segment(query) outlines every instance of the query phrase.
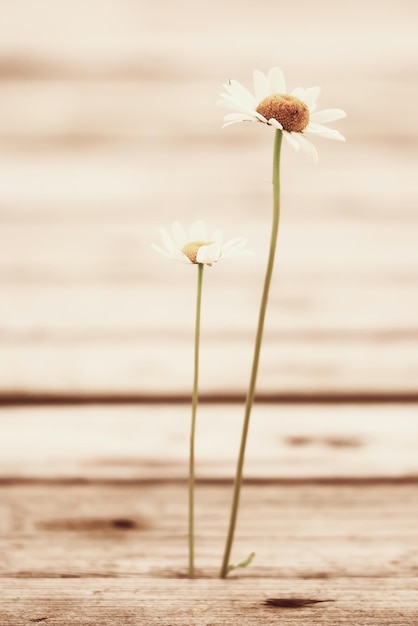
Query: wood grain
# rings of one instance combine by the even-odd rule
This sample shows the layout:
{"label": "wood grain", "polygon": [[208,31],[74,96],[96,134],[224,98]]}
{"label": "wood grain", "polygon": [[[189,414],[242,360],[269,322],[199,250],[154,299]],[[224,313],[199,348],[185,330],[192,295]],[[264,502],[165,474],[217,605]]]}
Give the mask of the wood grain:
{"label": "wood grain", "polygon": [[[235,405],[200,408],[196,497],[196,559],[198,580],[187,581],[187,521],[186,444],[190,407],[70,407],[4,408],[1,414],[0,559],[1,623],[10,626],[43,622],[60,625],[160,623],[173,624],[254,623],[300,623],[300,619],[327,624],[414,625],[418,616],[417,593],[418,551],[416,481],[416,406],[260,406],[255,409],[232,561],[237,563],[253,550],[257,557],[248,569],[235,571],[227,581],[217,580],[230,504],[234,460],[232,450],[238,439],[242,413]],[[333,600],[291,609],[265,605],[266,599]]]}
{"label": "wood grain", "polygon": [[[298,623],[302,620],[319,620],[324,624],[413,624],[418,616],[416,577],[418,564],[415,485],[398,485],[395,493],[390,486],[318,486],[314,485],[245,487],[234,552],[237,559],[250,550],[256,550],[256,559],[248,570],[239,571],[226,581],[216,580],[222,547],[230,489],[198,485],[196,527],[198,580],[190,581],[183,578],[186,572],[186,486],[166,486],[162,484],[154,486],[129,485],[105,486],[12,486],[1,489],[3,527],[1,543],[2,560],[0,613],[4,624],[14,625],[42,619],[51,624],[127,624],[145,620],[152,623],[231,624],[239,618],[246,623]],[[268,597],[333,600],[329,603],[307,606],[296,611],[265,606]]]}
{"label": "wood grain", "polygon": [[[184,480],[187,475],[187,458],[191,408],[189,404],[168,406],[97,406],[4,408],[0,412],[0,476],[6,480],[135,480]],[[245,477],[255,479],[273,480],[358,479],[402,479],[418,477],[418,429],[416,404],[406,405],[267,405],[254,406],[247,449]],[[207,480],[229,480],[233,477],[243,418],[243,405],[202,405],[197,412],[197,477]]]}
{"label": "wood grain", "polygon": [[[2,576],[14,578],[84,577],[125,578],[154,576],[160,578],[184,577],[187,572],[187,482],[169,485],[161,481],[154,484],[128,483],[71,485],[49,484],[10,485],[2,487]],[[302,481],[294,484],[248,484],[243,488],[240,515],[231,563],[240,562],[253,550],[257,556],[248,569],[235,571],[230,577],[273,578],[407,578],[417,575],[417,531],[415,521],[417,513],[416,484],[399,483],[395,492],[390,484],[375,485],[365,482],[359,487],[354,483],[321,485]],[[212,578],[218,575],[231,498],[231,483],[212,486],[198,483],[196,487],[196,565],[199,577]]]}
{"label": "wood grain", "polygon": [[[416,592],[415,579],[403,579],[395,584],[380,578],[377,584],[365,586],[364,579],[343,578],[331,582],[319,580],[297,580],[297,588],[293,579],[284,579],[272,581],[258,580],[242,580],[230,582],[210,581],[165,580],[163,584],[153,579],[114,581],[83,580],[82,586],[78,581],[30,580],[23,587],[20,581],[8,581],[2,586],[3,604],[2,618],[5,626],[20,626],[24,624],[42,623],[58,625],[76,624],[94,626],[99,622],[105,626],[120,624],[131,626],[144,623],[156,626],[160,624],[171,625],[192,624],[198,626],[220,625],[231,626],[237,622],[254,626],[261,623],[268,626],[279,623],[291,626],[302,623],[319,623],[327,626],[361,624],[367,626],[378,624],[382,626],[414,626],[417,618]],[[281,609],[265,606],[264,601],[271,594],[277,596],[330,598],[336,601],[298,609]],[[21,601],[16,603],[16,594],[20,595]]]}

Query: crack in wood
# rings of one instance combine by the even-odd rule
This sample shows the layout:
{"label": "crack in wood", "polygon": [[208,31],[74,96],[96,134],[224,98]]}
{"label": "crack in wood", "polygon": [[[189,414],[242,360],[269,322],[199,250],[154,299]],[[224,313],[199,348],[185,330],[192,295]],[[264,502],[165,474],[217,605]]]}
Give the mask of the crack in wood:
{"label": "crack in wood", "polygon": [[288,598],[285,597],[281,598],[269,598],[264,601],[265,605],[274,607],[279,608],[302,608],[307,606],[316,604],[321,603],[334,602],[336,601],[332,599],[328,599],[320,600],[322,599],[300,598],[297,597],[293,598]]}

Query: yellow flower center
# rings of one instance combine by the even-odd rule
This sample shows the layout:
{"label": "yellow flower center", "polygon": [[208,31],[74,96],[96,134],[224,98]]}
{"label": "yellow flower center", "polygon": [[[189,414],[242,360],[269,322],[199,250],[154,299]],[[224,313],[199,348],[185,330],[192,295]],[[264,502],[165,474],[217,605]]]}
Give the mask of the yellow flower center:
{"label": "yellow flower center", "polygon": [[196,259],[198,251],[202,246],[211,245],[213,242],[196,241],[185,244],[181,250],[181,252],[189,258],[191,262],[196,264],[198,263]]}
{"label": "yellow flower center", "polygon": [[302,132],[308,124],[310,119],[309,110],[306,104],[297,97],[287,94],[273,94],[263,99],[255,110],[262,115],[268,120],[273,119],[277,120],[283,127],[283,129],[289,132]]}

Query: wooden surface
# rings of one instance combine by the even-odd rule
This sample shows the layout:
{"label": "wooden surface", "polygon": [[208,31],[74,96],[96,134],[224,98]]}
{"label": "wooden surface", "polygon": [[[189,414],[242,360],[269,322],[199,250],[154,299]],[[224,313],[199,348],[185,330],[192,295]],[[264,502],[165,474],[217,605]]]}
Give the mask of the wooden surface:
{"label": "wooden surface", "polygon": [[[222,626],[243,625],[412,626],[418,625],[418,325],[418,234],[416,167],[418,90],[416,4],[410,0],[341,4],[326,1],[289,3],[209,2],[146,3],[141,0],[1,0],[0,15],[0,626],[29,626],[40,622],[54,626]],[[319,108],[340,107],[349,114],[337,127],[347,138],[345,145],[318,139],[319,165],[285,148],[283,153],[281,226],[258,382],[258,398],[251,424],[240,513],[232,560],[238,562],[254,549],[257,557],[248,569],[235,571],[227,581],[217,580],[224,540],[270,224],[272,136],[265,127],[245,124],[221,131],[223,111],[215,106],[223,82],[234,77],[250,87],[252,69],[282,65],[289,87],[322,85]],[[179,220],[189,223],[198,217],[223,230],[226,237],[246,236],[254,256],[225,262],[204,272],[200,387],[203,401],[198,413],[196,518],[198,579],[186,579],[187,459],[196,275],[193,270],[158,257],[149,246],[158,239],[158,228]],[[325,601],[292,608],[265,604],[269,598],[283,605],[311,600]]]}
{"label": "wooden surface", "polygon": [[[218,579],[230,504],[235,452],[243,407],[220,404],[201,406],[198,419],[196,507],[196,581],[187,580],[187,438],[190,406],[119,406],[4,408],[1,413],[4,435],[0,441],[1,474],[0,505],[0,615],[2,624],[13,626],[43,622],[56,625],[81,624],[195,624],[199,626],[243,624],[330,624],[410,625],[418,623],[418,507],[417,490],[418,474],[416,405],[323,406],[263,405],[254,409],[239,519],[231,561],[237,563],[253,550],[257,555],[248,569],[234,571],[226,582]],[[296,607],[265,605],[272,598],[283,604],[296,603]],[[297,606],[309,600],[321,602]]]}
{"label": "wooden surface", "polygon": [[[187,476],[188,441],[191,410],[189,404],[169,406],[82,406],[5,408],[0,411],[2,430],[0,441],[0,473],[5,481],[61,480],[80,481],[112,481],[185,480]],[[411,479],[418,478],[418,436],[417,405],[303,405],[256,405],[253,412],[246,461],[246,477],[267,481],[342,479]],[[229,480],[233,478],[243,415],[243,405],[202,405],[199,410],[196,440],[197,468],[198,478],[206,480]]]}
{"label": "wooden surface", "polygon": [[[263,605],[268,594],[288,596],[295,587],[295,579],[287,579],[261,584],[259,580],[243,580],[225,583],[220,581],[184,580],[180,582],[164,579],[164,588],[153,579],[142,580],[138,584],[131,580],[113,581],[84,580],[82,586],[79,581],[67,580],[57,594],[57,582],[28,580],[23,587],[20,581],[10,581],[4,591],[10,613],[3,616],[5,626],[39,623],[64,624],[81,624],[86,626],[122,624],[132,626],[139,624],[195,624],[199,626],[206,626],[210,624],[231,625],[237,622],[252,625],[265,624],[270,626],[279,622],[288,626],[299,624],[323,624],[327,626],[360,624],[369,625],[379,624],[401,626],[412,626],[416,624],[416,591],[415,580],[403,579],[396,583],[388,585],[387,580],[375,580],[366,586],[364,580],[347,579],[337,580],[332,589],[332,601],[293,610],[276,608]],[[306,581],[297,581],[297,595],[321,597],[325,600],[329,592],[329,584],[324,580]],[[14,619],[17,593],[21,594],[21,622]],[[79,620],[80,612],[84,617]]]}

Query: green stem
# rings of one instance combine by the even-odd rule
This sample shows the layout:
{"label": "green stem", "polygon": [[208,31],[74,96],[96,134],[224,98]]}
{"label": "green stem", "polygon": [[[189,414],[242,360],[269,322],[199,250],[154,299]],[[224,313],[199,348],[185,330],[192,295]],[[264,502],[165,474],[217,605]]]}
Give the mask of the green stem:
{"label": "green stem", "polygon": [[243,472],[246,444],[250,419],[254,398],[265,317],[271,280],[277,243],[280,212],[280,156],[282,137],[282,132],[278,129],[275,134],[273,162],[273,209],[272,224],[269,253],[258,319],[258,325],[255,342],[251,375],[246,401],[244,420],[234,486],[229,526],[222,565],[220,572],[220,577],[225,578],[231,569],[229,562],[233,541],[238,511]]}
{"label": "green stem", "polygon": [[192,403],[192,411],[190,437],[189,460],[189,500],[188,533],[189,555],[189,565],[188,572],[189,578],[194,578],[194,494],[195,472],[195,442],[196,418],[198,403],[199,360],[200,334],[201,301],[204,264],[199,262],[198,269],[195,328],[194,347],[194,373]]}

